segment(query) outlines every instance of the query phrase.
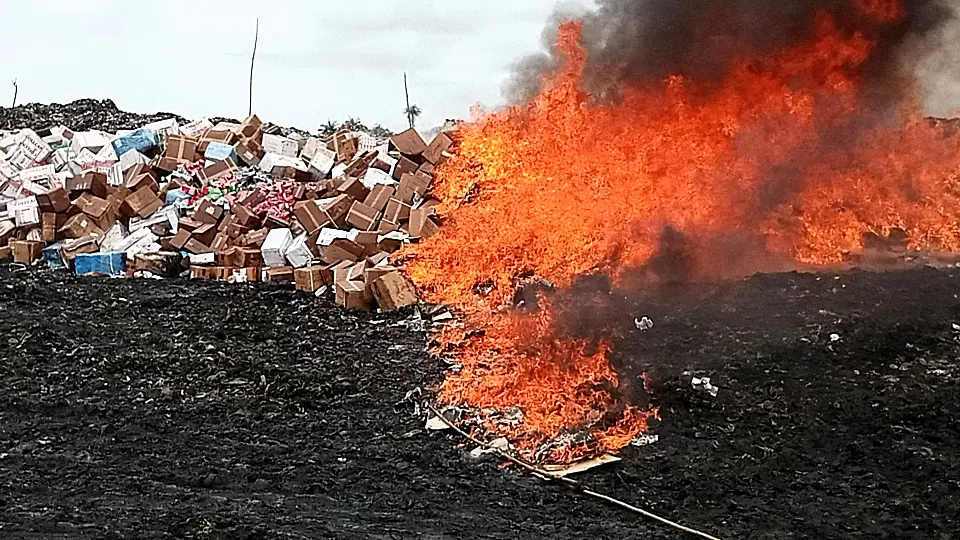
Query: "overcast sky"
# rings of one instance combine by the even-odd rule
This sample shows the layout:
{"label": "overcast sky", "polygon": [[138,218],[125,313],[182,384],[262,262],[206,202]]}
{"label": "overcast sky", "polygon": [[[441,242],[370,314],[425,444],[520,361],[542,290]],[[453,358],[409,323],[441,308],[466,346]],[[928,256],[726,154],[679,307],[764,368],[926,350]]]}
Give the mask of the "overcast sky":
{"label": "overcast sky", "polygon": [[267,121],[313,130],[327,120],[357,116],[369,124],[380,123],[395,130],[405,127],[402,73],[408,71],[412,101],[424,110],[417,127],[429,128],[451,117],[466,117],[473,102],[495,107],[501,100],[501,86],[511,62],[539,49],[541,32],[557,0],[271,0],[195,0],[0,0],[0,33],[5,47],[0,56],[0,102],[9,107],[12,94],[11,78],[19,79],[20,102],[65,102],[81,98],[111,98],[123,109],[138,112],[170,111],[193,119],[202,116],[243,117],[247,111],[247,87],[255,18],[261,18],[254,91],[254,109]]}

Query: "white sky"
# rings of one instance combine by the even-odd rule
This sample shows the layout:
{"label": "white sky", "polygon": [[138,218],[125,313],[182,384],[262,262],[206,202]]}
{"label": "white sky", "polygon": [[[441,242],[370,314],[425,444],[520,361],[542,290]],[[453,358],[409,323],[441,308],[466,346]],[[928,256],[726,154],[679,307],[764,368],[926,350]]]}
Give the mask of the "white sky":
{"label": "white sky", "polygon": [[20,89],[18,102],[68,102],[79,98],[113,99],[121,109],[143,113],[168,111],[190,118],[205,116],[245,117],[247,110],[249,65],[256,17],[260,17],[260,36],[254,85],[254,110],[265,120],[313,131],[326,121],[358,117],[369,125],[380,123],[395,130],[405,127],[402,73],[408,71],[412,102],[424,110],[417,127],[430,128],[447,118],[466,117],[473,103],[495,106],[501,102],[501,86],[511,63],[539,49],[541,32],[557,0],[273,0],[267,3],[250,0],[0,0],[0,102],[9,107],[13,89],[9,81],[17,77]]}

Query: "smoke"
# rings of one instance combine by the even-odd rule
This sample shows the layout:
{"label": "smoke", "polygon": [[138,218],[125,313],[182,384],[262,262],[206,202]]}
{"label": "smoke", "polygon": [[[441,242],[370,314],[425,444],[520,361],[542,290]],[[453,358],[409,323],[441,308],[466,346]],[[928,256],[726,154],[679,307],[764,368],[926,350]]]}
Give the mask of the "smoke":
{"label": "smoke", "polygon": [[863,73],[873,81],[870,86],[883,96],[888,82],[917,77],[932,105],[939,110],[957,106],[954,89],[960,87],[960,27],[956,24],[958,0],[904,0],[905,17],[896,25],[879,27],[867,20],[858,6],[891,6],[894,0],[651,0],[597,0],[597,8],[591,11],[565,4],[556,9],[543,34],[544,52],[525,57],[513,65],[512,76],[504,87],[504,95],[512,103],[525,102],[540,92],[542,76],[557,68],[561,61],[553,45],[559,23],[574,18],[583,21],[583,39],[590,56],[584,82],[587,91],[597,98],[613,98],[624,83],[658,83],[670,75],[683,75],[702,83],[721,78],[735,58],[759,58],[808,36],[818,13],[829,13],[844,33],[873,32],[878,40],[878,49]]}

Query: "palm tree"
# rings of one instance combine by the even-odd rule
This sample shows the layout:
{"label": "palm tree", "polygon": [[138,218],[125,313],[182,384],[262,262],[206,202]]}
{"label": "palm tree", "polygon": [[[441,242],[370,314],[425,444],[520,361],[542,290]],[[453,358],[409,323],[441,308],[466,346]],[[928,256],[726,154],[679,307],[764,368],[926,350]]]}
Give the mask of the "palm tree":
{"label": "palm tree", "polygon": [[407,117],[409,124],[410,128],[414,128],[416,119],[422,112],[419,106],[415,105],[411,105],[406,108],[404,112]]}
{"label": "palm tree", "polygon": [[323,125],[319,128],[319,135],[322,137],[328,137],[336,133],[340,128],[340,123],[336,122],[337,121],[328,120],[328,122]]}

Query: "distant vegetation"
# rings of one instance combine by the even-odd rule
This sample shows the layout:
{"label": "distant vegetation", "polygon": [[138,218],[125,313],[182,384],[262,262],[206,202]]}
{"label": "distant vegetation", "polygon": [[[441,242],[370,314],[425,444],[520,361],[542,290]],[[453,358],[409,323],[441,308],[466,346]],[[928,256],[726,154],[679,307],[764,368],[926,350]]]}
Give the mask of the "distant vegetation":
{"label": "distant vegetation", "polygon": [[379,124],[375,124],[372,128],[365,125],[359,119],[353,118],[349,118],[343,122],[329,121],[319,127],[318,134],[321,137],[328,137],[343,129],[366,132],[374,136],[381,137],[390,137],[395,133]]}

